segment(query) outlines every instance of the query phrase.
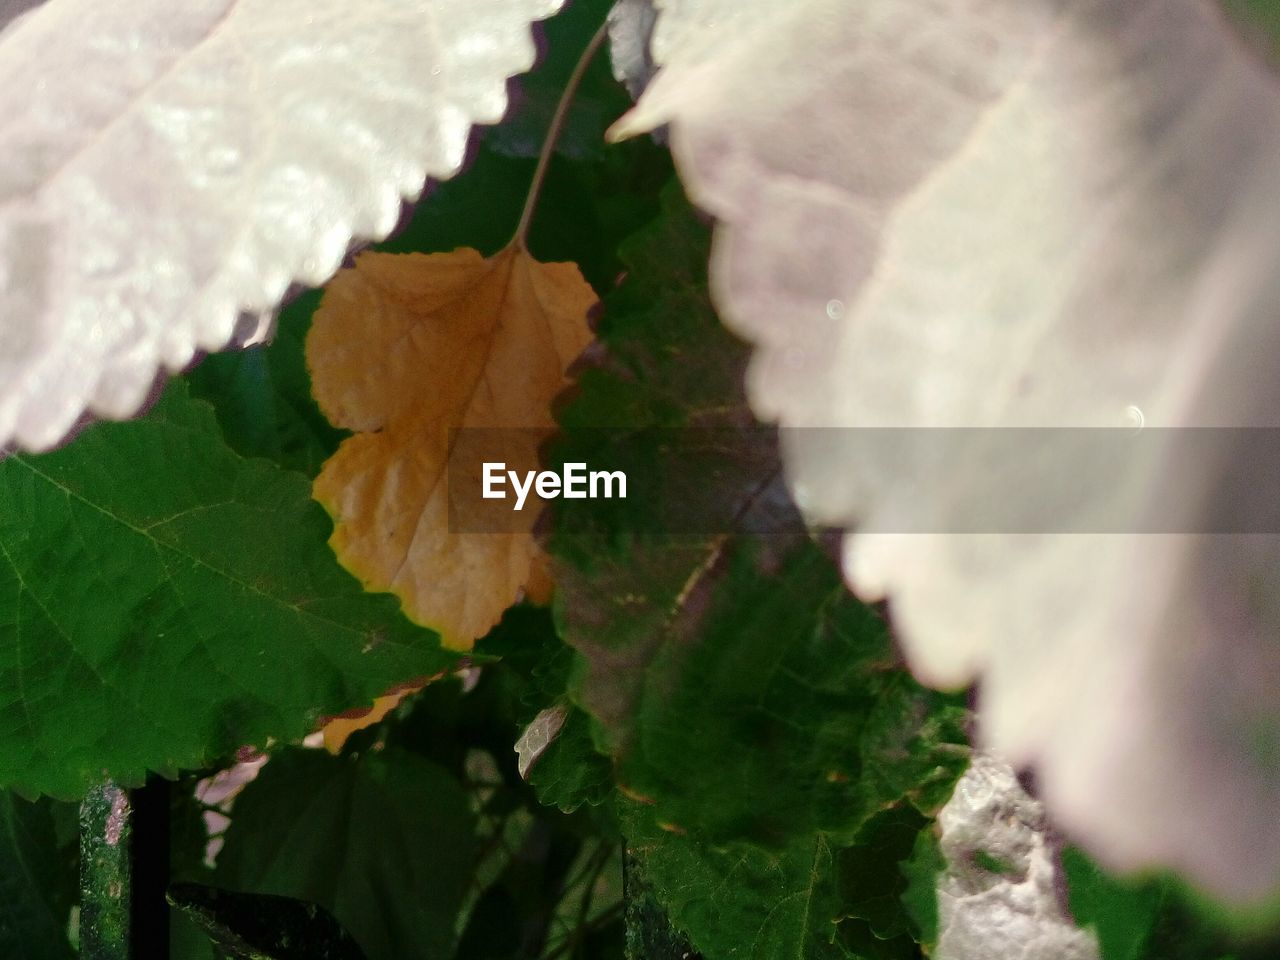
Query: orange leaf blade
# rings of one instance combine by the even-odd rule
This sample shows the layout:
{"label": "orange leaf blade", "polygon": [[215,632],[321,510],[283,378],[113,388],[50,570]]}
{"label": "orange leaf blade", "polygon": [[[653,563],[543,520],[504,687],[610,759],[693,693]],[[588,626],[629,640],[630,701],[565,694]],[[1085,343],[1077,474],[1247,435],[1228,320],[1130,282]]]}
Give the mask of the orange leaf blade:
{"label": "orange leaf blade", "polygon": [[566,370],[591,339],[586,317],[597,298],[574,264],[542,264],[514,245],[485,260],[469,248],[433,255],[365,254],[330,282],[307,341],[307,358],[317,402],[332,422],[357,431],[323,467],[312,492],[336,521],[331,543],[340,561],[372,591],[395,592],[410,618],[439,632],[446,648],[468,650],[521,595],[544,600],[548,594],[543,559],[531,532],[538,510],[528,503],[509,533],[464,535],[450,531],[447,467],[454,428],[525,428],[502,439],[506,468],[523,472],[538,469],[537,443],[554,429],[551,403],[568,382]]}

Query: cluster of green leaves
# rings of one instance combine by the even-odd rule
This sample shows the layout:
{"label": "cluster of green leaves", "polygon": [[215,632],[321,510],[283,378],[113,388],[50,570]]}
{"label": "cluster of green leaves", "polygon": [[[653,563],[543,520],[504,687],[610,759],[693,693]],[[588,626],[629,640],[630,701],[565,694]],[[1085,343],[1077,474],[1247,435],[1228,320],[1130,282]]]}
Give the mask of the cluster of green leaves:
{"label": "cluster of green leaves", "polygon": [[[604,299],[599,344],[562,409],[554,459],[604,461],[646,481],[629,500],[561,503],[547,539],[561,585],[554,612],[515,607],[464,665],[439,650],[434,635],[403,620],[390,597],[365,595],[328,552],[328,521],[309,497],[309,481],[342,439],[312,403],[302,344],[318,295],[303,294],[284,311],[271,345],[208,358],[171,387],[142,420],[91,427],[61,452],[0,462],[0,767],[6,787],[73,800],[105,774],[136,785],[150,769],[171,777],[172,956],[180,960],[238,957],[484,960],[727,957],[898,960],[925,956],[935,935],[933,818],[966,762],[965,701],[919,687],[899,663],[882,615],[848,595],[826,542],[803,528],[786,494],[774,440],[755,426],[742,390],[748,351],[718,325],[706,286],[709,228],[678,192],[666,150],[646,139],[605,148],[602,131],[629,103],[602,60],[592,66],[550,170],[529,244],[541,260],[573,260]],[[386,251],[499,250],[517,222],[546,122],[575,59],[610,4],[591,0],[548,22],[544,65],[520,81],[522,107],[478,141],[468,173],[436,187]],[[75,804],[27,800],[0,793],[0,954],[67,960],[76,868]],[[1105,960],[1218,960],[1231,954],[1175,897],[1148,887],[1128,894],[1073,853],[1068,859],[1073,910],[1099,929]],[[207,813],[194,785],[247,745],[283,744],[236,800],[214,866],[206,864]],[[324,716],[367,702],[396,682],[447,673],[334,755],[295,745]],[[521,728],[550,706],[568,710],[564,728],[523,779],[512,748]],[[667,439],[677,430],[710,430],[725,440],[692,459]],[[712,532],[671,536],[655,516],[731,518]]]}
{"label": "cluster of green leaves", "polygon": [[[467,680],[457,675],[433,684],[378,725],[353,736],[339,756],[296,746],[275,752],[254,781],[236,799],[214,869],[205,865],[203,810],[189,782],[175,792],[173,878],[188,886],[174,930],[173,955],[181,960],[212,960],[204,932],[216,925],[242,931],[245,911],[264,908],[257,899],[219,911],[198,898],[209,890],[232,890],[318,905],[334,917],[368,960],[429,958],[605,957],[622,953],[621,888],[607,869],[621,857],[617,831],[586,812],[572,817],[539,802],[516,770],[513,742],[539,683],[511,665],[490,663]],[[510,644],[551,659],[558,644],[547,612],[521,607],[512,611],[490,638],[497,645]],[[280,908],[268,901],[269,931],[280,930]]]}

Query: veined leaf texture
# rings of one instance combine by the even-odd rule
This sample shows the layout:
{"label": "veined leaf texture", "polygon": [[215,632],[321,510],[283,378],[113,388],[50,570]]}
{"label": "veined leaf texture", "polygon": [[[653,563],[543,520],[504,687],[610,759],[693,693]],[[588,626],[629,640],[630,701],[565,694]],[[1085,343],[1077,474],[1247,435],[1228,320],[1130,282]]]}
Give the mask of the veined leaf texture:
{"label": "veined leaf texture", "polygon": [[[470,248],[429,255],[363,254],[328,286],[308,339],[307,355],[317,401],[335,425],[357,431],[322,468],[314,493],[336,521],[332,544],[339,558],[370,590],[395,592],[411,619],[437,630],[447,648],[468,649],[522,596],[545,600],[551,587],[546,561],[531,532],[540,509],[531,501],[502,533],[468,534],[451,528],[450,457],[459,429],[494,432],[494,456],[519,473],[538,469],[538,444],[555,430],[550,404],[568,384],[567,368],[592,339],[586,318],[597,297],[573,263],[538,263],[517,243],[486,259]],[[480,469],[468,459],[465,469]]]}
{"label": "veined leaf texture", "polygon": [[175,381],[145,419],[93,426],[65,448],[43,456],[13,455],[0,462],[0,717],[0,784],[30,793],[75,798],[106,775],[133,785],[149,771],[192,769],[247,744],[301,738],[323,717],[371,702],[395,683],[438,675],[453,664],[433,635],[404,621],[390,598],[371,596],[337,566],[324,544],[329,527],[304,478],[263,459],[242,459],[224,444],[210,406],[190,398],[184,381]]}

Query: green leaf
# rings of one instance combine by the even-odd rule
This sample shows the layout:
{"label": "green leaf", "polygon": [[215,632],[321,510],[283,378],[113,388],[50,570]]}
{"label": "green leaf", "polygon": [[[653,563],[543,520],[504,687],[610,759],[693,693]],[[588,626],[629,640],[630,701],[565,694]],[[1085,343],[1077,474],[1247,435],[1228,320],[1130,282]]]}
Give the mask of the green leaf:
{"label": "green leaf", "polygon": [[853,845],[841,851],[837,858],[838,881],[845,920],[852,921],[846,925],[847,936],[858,935],[862,940],[899,941],[898,949],[912,949],[911,923],[901,901],[909,883],[899,865],[909,859],[920,835],[927,832],[929,821],[909,804],[903,803],[875,814],[863,825]]}
{"label": "green leaf", "polygon": [[[560,415],[564,436],[554,456],[624,470],[637,481],[625,500],[558,501],[550,547],[557,563],[557,614],[565,639],[581,654],[569,695],[593,717],[596,744],[612,757],[622,791],[640,802],[628,806],[623,827],[671,918],[707,956],[898,957],[915,952],[900,895],[907,884],[897,868],[952,787],[967,758],[962,701],[923,689],[903,671],[880,615],[851,597],[823,545],[802,528],[782,484],[773,436],[752,425],[742,389],[746,352],[718,325],[706,291],[707,230],[686,203],[669,190],[662,217],[623,248],[628,278],[607,300],[599,332],[608,355],[581,375],[579,393]],[[889,867],[863,876],[858,865],[868,859]],[[709,430],[711,442],[687,442],[692,433]],[[760,523],[775,533],[742,533]]]}
{"label": "green leaf", "polygon": [[1120,877],[1107,873],[1077,847],[1068,847],[1061,852],[1070,909],[1079,925],[1095,929],[1103,960],[1269,960],[1280,955],[1280,936],[1273,916],[1264,913],[1257,916],[1228,911],[1190,889],[1176,875],[1163,873],[1139,877]]}
{"label": "green leaf", "polygon": [[1062,864],[1067,880],[1071,913],[1082,926],[1093,926],[1097,935],[1103,960],[1140,960],[1145,954],[1145,948],[1157,920],[1164,894],[1157,884],[1125,882],[1108,876],[1075,848],[1066,848],[1062,855]]}
{"label": "green leaf", "polygon": [[237,800],[223,850],[218,857],[217,884],[242,891],[291,897],[316,903],[330,911],[354,937],[370,960],[436,960],[449,955],[454,945],[454,921],[471,877],[475,824],[468,797],[455,780],[439,766],[404,751],[392,748],[358,757],[332,757],[320,751],[289,749],[273,757]]}
{"label": "green leaf", "polygon": [[938,838],[932,830],[922,830],[918,834],[910,857],[900,864],[899,870],[905,881],[901,899],[915,939],[925,947],[931,949],[938,939],[938,883],[947,866]]}
{"label": "green leaf", "polygon": [[701,960],[684,935],[675,929],[647,880],[640,860],[628,851],[624,861],[626,895],[626,960]]}
{"label": "green leaf", "polygon": [[272,343],[210,355],[186,375],[192,396],[212,403],[227,444],[244,457],[265,457],[288,469],[315,476],[324,460],[333,454],[345,433],[332,427],[313,400],[303,352],[304,338],[319,297],[318,292],[308,292],[284,308],[278,320]]}
{"label": "green leaf", "polygon": [[612,767],[608,759],[597,751],[592,740],[589,718],[581,709],[572,708],[557,736],[532,765],[528,773],[528,781],[534,788],[541,802],[569,814],[584,805],[597,806],[607,801],[613,792]]}
{"label": "green leaf", "polygon": [[915,685],[896,667],[882,621],[848,594],[826,555],[804,541],[775,553],[775,543],[742,542],[725,556],[727,567],[696,621],[677,626],[690,639],[661,649],[646,669],[634,719],[632,748],[619,759],[619,777],[632,792],[655,798],[658,817],[716,842],[740,837],[768,846],[785,846],[791,838],[825,831],[836,842],[853,840],[865,819],[885,805],[920,795],[932,799],[958,775],[963,760],[950,747],[960,741],[960,707]]}
{"label": "green leaf", "polygon": [[51,801],[43,800],[31,803],[3,790],[0,794],[0,956],[24,958],[28,960],[69,960],[74,956],[67,934],[70,911],[76,895],[75,850],[62,851],[57,844]]}
{"label": "green leaf", "polygon": [[632,848],[672,920],[710,960],[733,957],[766,960],[781,956],[815,960],[862,957],[866,960],[906,960],[920,957],[912,926],[899,899],[909,885],[901,868],[929,820],[907,805],[892,808],[868,820],[855,842],[842,848],[821,832],[797,839],[783,849],[766,850],[754,844],[737,842],[714,846],[655,826],[641,805],[630,804],[624,821]]}
{"label": "green leaf", "polygon": [[40,456],[10,455],[0,467],[0,781],[27,792],[74,797],[105,776],[136,784],[149,769],[165,772],[206,764],[244,745],[299,738],[321,718],[369,701],[395,682],[438,672],[452,662],[429,632],[406,622],[390,598],[367,595],[337,564],[325,543],[331,525],[311,499],[307,480],[265,461],[241,459],[224,444],[209,406],[189,399],[185,385],[176,381],[147,417],[130,423],[96,425],[63,450]]}
{"label": "green leaf", "polygon": [[641,860],[648,881],[677,929],[688,932],[693,943],[709,960],[772,960],[783,957],[811,960],[843,960],[851,955],[836,941],[837,921],[841,913],[830,841],[823,833],[795,841],[781,850],[767,851],[753,844],[735,843],[714,846],[655,826],[648,810],[637,804],[628,804],[623,821],[631,851]]}
{"label": "green leaf", "polygon": [[194,884],[179,884],[170,889],[167,896],[171,905],[203,931],[230,960],[366,960],[356,943],[329,912],[315,904],[284,897],[237,893]]}
{"label": "green leaf", "polygon": [[[499,668],[510,686],[515,708],[516,735],[522,732],[542,710],[563,703],[574,663],[574,651],[561,640],[545,611],[526,607],[510,610],[501,624],[477,645],[475,653],[502,658]],[[612,793],[612,771],[609,759],[595,749],[588,716],[571,705],[559,733],[528,771],[527,779],[541,802],[569,814],[585,804],[594,808],[606,802]]]}
{"label": "green leaf", "polygon": [[632,794],[653,799],[657,819],[712,840],[747,839],[776,847],[820,829],[848,842],[871,813],[908,796],[928,810],[942,802],[964,763],[963,705],[919,686],[901,668],[879,615],[850,596],[824,549],[803,531],[757,536],[723,533],[675,535],[652,531],[652,519],[677,503],[685,515],[732,518],[760,508],[795,518],[780,481],[769,433],[751,430],[744,442],[709,447],[691,464],[686,449],[668,441],[679,426],[725,429],[750,421],[741,387],[745,353],[717,324],[705,288],[706,229],[676,193],[667,193],[665,216],[623,249],[630,277],[608,301],[600,332],[609,357],[581,377],[579,395],[562,415],[565,438],[556,455],[615,467],[618,456],[643,464],[634,475],[653,478],[623,500],[561,501],[551,545],[558,567],[558,615],[566,641],[583,656],[570,693],[597,721],[598,743],[617,760],[620,784]]}

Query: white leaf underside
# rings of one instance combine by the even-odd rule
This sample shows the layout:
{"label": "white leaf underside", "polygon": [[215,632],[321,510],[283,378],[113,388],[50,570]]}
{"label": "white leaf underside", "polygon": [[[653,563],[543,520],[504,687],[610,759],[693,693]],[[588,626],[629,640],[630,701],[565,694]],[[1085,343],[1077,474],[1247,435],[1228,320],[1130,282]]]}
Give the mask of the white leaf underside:
{"label": "white leaf underside", "polygon": [[1059,899],[1062,882],[1055,844],[1041,804],[1024,791],[1011,767],[999,760],[979,753],[958,783],[952,797],[939,813],[940,846],[948,867],[938,876],[938,940],[933,956],[945,960],[1099,960],[1099,948],[1094,932],[1079,929]]}
{"label": "white leaf underside", "polygon": [[[1280,85],[1237,39],[1209,0],[805,0],[661,0],[655,45],[662,71],[616,132],[627,135],[669,122],[679,170],[693,199],[718,218],[711,284],[724,322],[757,345],[748,385],[756,413],[785,427],[1130,427],[1137,408],[1149,427],[1278,426],[1280,400]],[[1024,487],[989,470],[983,445],[961,446],[907,478],[866,452],[853,435],[790,433],[785,436],[791,485],[810,518],[863,530],[846,538],[845,574],[864,598],[886,597],[913,670],[940,687],[980,681],[981,739],[1002,755],[1037,768],[1051,814],[1111,866],[1172,865],[1227,898],[1257,898],[1280,882],[1280,648],[1280,539],[1207,533],[955,533],[975,495],[1032,514],[1071,481],[1064,472]],[[1167,530],[1209,530],[1219,472],[1248,446],[1248,436],[1224,432],[1214,456],[1189,460],[1178,452],[1188,433],[1167,430],[1128,463],[1108,503],[1135,530],[1159,502]],[[1046,431],[1034,456],[1069,468],[1071,451]],[[1244,522],[1274,488],[1274,477],[1250,498],[1225,506]]]}
{"label": "white leaf underside", "polygon": [[558,10],[561,0],[130,0],[48,0],[0,34],[0,326],[0,441],[38,450],[56,444],[86,411],[117,418],[135,414],[161,370],[178,371],[197,352],[227,346],[239,316],[272,312],[293,280],[318,285],[334,272],[353,239],[384,238],[397,222],[402,200],[417,198],[427,177],[448,178],[460,169],[472,124],[498,122],[506,108],[506,79],[531,67],[536,54],[529,24]]}

